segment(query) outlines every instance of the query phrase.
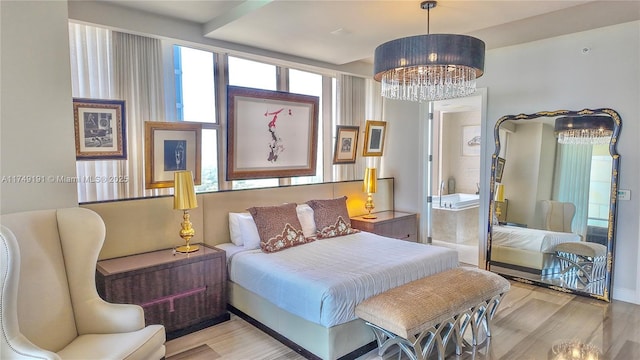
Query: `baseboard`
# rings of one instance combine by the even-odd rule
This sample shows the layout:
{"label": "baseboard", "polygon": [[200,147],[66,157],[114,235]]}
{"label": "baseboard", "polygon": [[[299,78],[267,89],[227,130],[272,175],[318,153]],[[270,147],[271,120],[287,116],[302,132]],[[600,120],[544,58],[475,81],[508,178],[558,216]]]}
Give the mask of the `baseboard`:
{"label": "baseboard", "polygon": [[628,302],[634,304],[640,305],[640,293],[637,292],[631,289],[625,288],[617,288],[614,286],[612,290],[612,299],[619,301]]}

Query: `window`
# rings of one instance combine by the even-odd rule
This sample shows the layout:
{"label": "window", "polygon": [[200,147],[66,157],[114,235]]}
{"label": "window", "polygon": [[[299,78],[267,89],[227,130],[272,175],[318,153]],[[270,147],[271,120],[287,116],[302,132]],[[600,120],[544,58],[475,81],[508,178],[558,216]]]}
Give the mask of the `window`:
{"label": "window", "polygon": [[[271,90],[277,90],[277,77],[276,66],[229,56],[228,62],[229,85]],[[259,179],[237,180],[232,181],[232,189],[242,189],[268,187],[277,187],[280,181],[276,178],[269,179]]]}
{"label": "window", "polygon": [[608,151],[608,145],[594,145],[591,163],[591,169],[589,189],[588,220],[587,224],[592,226],[607,227],[608,223],[611,183],[611,178],[612,158]]}
{"label": "window", "polygon": [[178,120],[197,122],[207,122],[216,123],[215,106],[214,53],[181,46],[174,46],[174,57],[176,97],[176,104]]}
{"label": "window", "polygon": [[173,48],[174,52],[174,61],[176,108],[177,120],[203,123],[201,167],[201,184],[195,188],[197,192],[218,191],[218,133],[219,123],[216,116],[215,66],[214,53],[206,51],[175,45]]}
{"label": "window", "polygon": [[318,135],[317,152],[316,175],[314,176],[295,177],[291,179],[291,184],[306,184],[323,182],[323,142],[322,131],[323,127],[322,104],[322,94],[323,90],[322,81],[322,75],[291,69],[289,71],[289,92],[307,95],[317,96],[320,98],[318,120]]}
{"label": "window", "polygon": [[[70,39],[73,92],[73,97],[105,98],[117,98],[119,89],[133,89],[134,93],[123,95],[129,97],[127,127],[131,134],[143,134],[144,122],[150,120],[198,122],[202,124],[201,184],[195,188],[197,192],[218,191],[220,186],[220,177],[224,177],[224,169],[219,169],[219,159],[227,142],[223,141],[224,131],[219,118],[221,105],[226,108],[223,98],[226,91],[217,74],[227,73],[228,84],[232,85],[269,90],[278,90],[320,97],[318,130],[317,169],[316,175],[286,179],[277,178],[242,180],[221,184],[236,189],[274,187],[284,184],[305,184],[323,182],[324,150],[331,144],[331,139],[323,139],[323,127],[333,127],[336,111],[334,98],[323,100],[323,95],[336,95],[336,79],[328,83],[326,75],[230,56],[225,61],[217,62],[225,56],[211,51],[183,46],[153,38],[129,34],[91,26],[70,23]],[[130,139],[129,158],[125,161],[120,160],[95,162],[89,161],[77,162],[78,177],[97,176],[129,176],[132,180],[127,184],[78,184],[79,202],[101,201],[171,194],[171,189],[144,189],[144,136],[135,136]],[[322,104],[328,105],[326,100],[332,104],[331,114],[322,114]],[[111,55],[112,50],[127,56],[122,59]],[[127,70],[118,76],[114,75],[114,69]],[[163,66],[145,66],[148,64],[166,64]],[[159,88],[164,85],[164,98]],[[325,84],[331,87],[324,89]]]}
{"label": "window", "polygon": [[240,58],[229,56],[228,61],[229,85],[248,87],[269,90],[277,90],[276,66]]}

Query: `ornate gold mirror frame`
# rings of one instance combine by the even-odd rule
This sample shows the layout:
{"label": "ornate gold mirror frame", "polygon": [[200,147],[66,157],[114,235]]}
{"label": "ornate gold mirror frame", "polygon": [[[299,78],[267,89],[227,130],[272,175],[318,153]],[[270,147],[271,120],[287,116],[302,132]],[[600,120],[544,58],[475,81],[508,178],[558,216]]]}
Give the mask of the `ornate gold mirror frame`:
{"label": "ornate gold mirror frame", "polygon": [[[608,116],[613,119],[613,129],[611,139],[609,143],[609,153],[612,158],[609,207],[608,216],[608,226],[606,238],[606,272],[602,289],[597,292],[590,292],[554,283],[507,274],[495,269],[504,276],[520,282],[537,285],[568,293],[591,297],[609,302],[611,298],[612,282],[612,273],[614,254],[615,224],[617,204],[618,182],[620,158],[616,148],[619,134],[621,129],[621,117],[616,111],[606,108],[599,109],[586,109],[578,111],[561,110],[553,111],[544,111],[531,114],[507,115],[500,118],[497,122],[494,129],[495,151],[492,156],[490,187],[490,205],[487,232],[487,251],[485,269],[494,271],[490,266],[497,263],[491,260],[494,224],[496,204],[495,205],[496,175],[502,176],[502,170],[499,161],[505,161],[499,157],[501,151],[500,134],[500,126],[506,121],[522,120],[523,121],[541,118],[572,117],[588,116],[593,115]],[[501,173],[497,175],[497,169]],[[508,160],[506,166],[509,166]]]}

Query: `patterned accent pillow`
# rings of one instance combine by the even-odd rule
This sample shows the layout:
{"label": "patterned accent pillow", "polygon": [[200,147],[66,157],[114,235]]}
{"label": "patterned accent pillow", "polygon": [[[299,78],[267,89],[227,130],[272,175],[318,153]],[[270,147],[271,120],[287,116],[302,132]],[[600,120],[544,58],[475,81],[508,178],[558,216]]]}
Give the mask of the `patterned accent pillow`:
{"label": "patterned accent pillow", "polygon": [[265,252],[273,252],[314,241],[305,237],[297,215],[295,202],[278,206],[254,207],[247,209],[252,216],[256,224],[260,238],[260,247]]}
{"label": "patterned accent pillow", "polygon": [[318,239],[335,237],[359,232],[360,231],[352,228],[346,205],[347,196],[342,196],[344,197],[327,200],[311,200],[306,203],[314,210],[314,218],[317,229],[317,237]]}

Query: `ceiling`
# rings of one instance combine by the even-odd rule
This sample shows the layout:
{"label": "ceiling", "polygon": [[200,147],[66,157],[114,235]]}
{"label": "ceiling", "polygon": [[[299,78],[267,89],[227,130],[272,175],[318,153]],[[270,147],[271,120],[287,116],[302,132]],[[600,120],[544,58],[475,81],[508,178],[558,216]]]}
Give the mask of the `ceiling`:
{"label": "ceiling", "polygon": [[[198,24],[204,37],[338,65],[361,61],[372,63],[375,47],[384,42],[402,37],[427,33],[427,11],[420,9],[420,1],[336,0],[281,0],[219,1],[215,0],[183,1],[83,0],[109,3],[115,6],[141,11]],[[472,35],[486,42],[487,49],[496,48],[640,19],[640,0],[616,1],[527,1],[523,0],[477,1],[441,0],[430,12],[429,33],[450,33]]]}

